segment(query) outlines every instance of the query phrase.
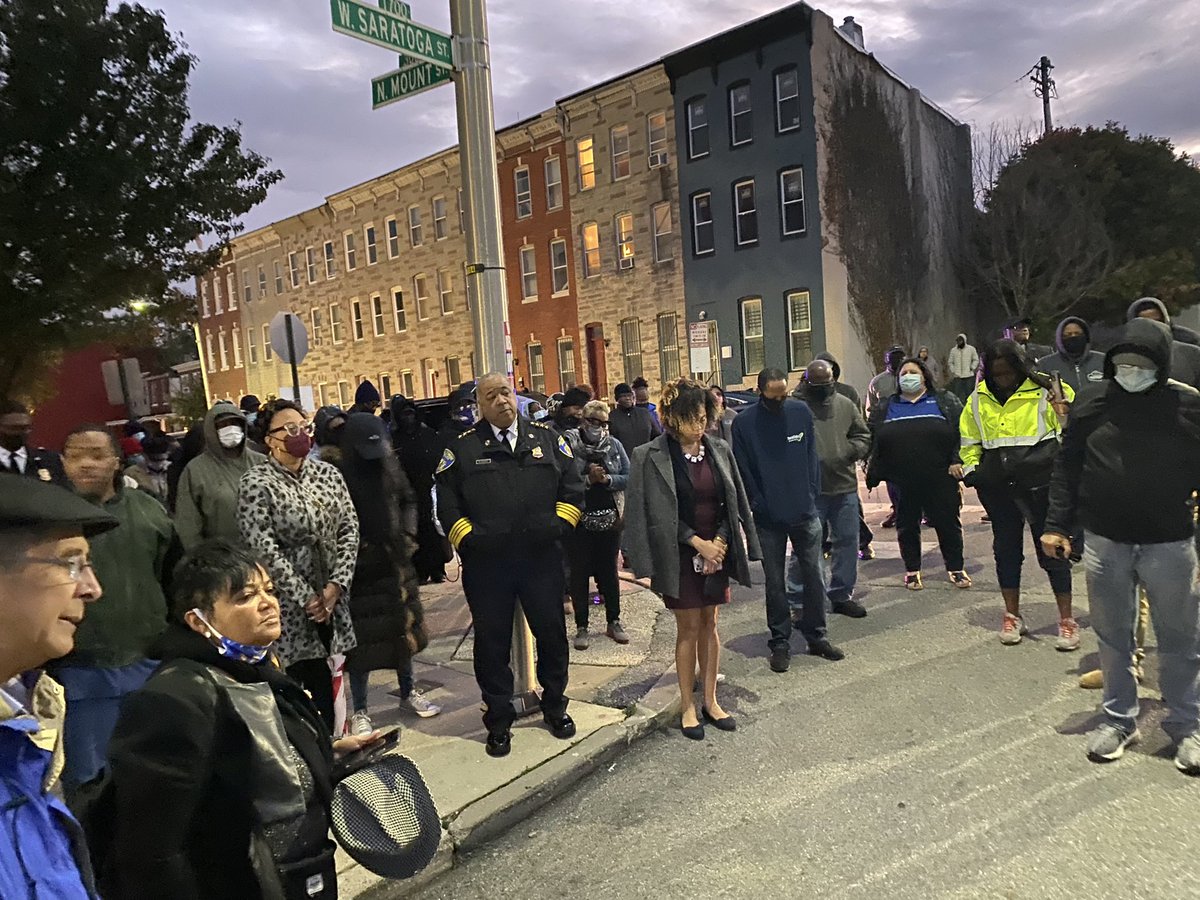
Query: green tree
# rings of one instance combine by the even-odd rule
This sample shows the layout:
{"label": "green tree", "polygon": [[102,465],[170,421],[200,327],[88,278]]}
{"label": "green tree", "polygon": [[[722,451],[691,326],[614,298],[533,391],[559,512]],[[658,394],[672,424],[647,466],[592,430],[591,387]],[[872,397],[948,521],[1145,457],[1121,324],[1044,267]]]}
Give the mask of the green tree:
{"label": "green tree", "polygon": [[204,418],[209,408],[208,400],[205,394],[202,382],[198,380],[184,388],[172,398],[171,403],[172,409],[175,415],[183,419],[189,426]]}
{"label": "green tree", "polygon": [[[0,316],[5,324],[0,349],[0,396],[19,395],[44,375],[45,361],[52,353],[107,337],[131,323],[123,315],[135,304],[147,319],[179,320],[181,298],[168,287],[216,264],[224,244],[241,230],[239,219],[265,198],[268,188],[282,177],[261,155],[243,149],[239,128],[189,122],[188,78],[197,60],[172,37],[161,14],[127,2],[109,8],[105,0],[0,0]],[[215,239],[204,251],[196,242],[201,234]]]}

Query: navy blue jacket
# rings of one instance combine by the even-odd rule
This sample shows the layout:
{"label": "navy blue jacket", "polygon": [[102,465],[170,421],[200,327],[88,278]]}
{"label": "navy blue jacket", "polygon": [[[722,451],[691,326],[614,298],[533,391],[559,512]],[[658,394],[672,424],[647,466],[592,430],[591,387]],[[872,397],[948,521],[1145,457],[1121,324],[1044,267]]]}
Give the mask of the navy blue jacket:
{"label": "navy blue jacket", "polygon": [[782,528],[800,523],[816,514],[816,498],[821,492],[820,466],[811,411],[805,403],[788,397],[780,414],[769,412],[760,402],[741,410],[733,422],[733,441],[734,455],[747,490],[756,525]]}

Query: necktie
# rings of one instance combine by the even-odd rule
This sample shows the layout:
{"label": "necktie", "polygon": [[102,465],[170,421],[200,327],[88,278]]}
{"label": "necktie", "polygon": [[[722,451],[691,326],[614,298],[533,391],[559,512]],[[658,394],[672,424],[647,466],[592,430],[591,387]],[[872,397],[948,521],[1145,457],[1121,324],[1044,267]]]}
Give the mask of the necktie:
{"label": "necktie", "polygon": [[502,442],[511,448],[509,437],[509,433],[506,428],[501,430],[500,437]]}

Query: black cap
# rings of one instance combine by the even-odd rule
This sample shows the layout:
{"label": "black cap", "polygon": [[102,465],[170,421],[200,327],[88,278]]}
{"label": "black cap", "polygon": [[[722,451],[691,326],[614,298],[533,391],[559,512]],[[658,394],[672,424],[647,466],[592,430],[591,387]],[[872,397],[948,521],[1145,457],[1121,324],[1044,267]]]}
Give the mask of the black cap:
{"label": "black cap", "polygon": [[257,396],[252,394],[247,394],[240,398],[239,407],[243,412],[257,412],[261,406],[261,402]]}
{"label": "black cap", "polygon": [[627,383],[623,382],[616,385],[614,392],[614,398],[618,398],[624,395],[630,395],[634,393],[633,388]]}
{"label": "black cap", "polygon": [[4,472],[0,477],[0,530],[12,530],[35,532],[66,528],[78,528],[87,537],[115,528],[120,522],[101,508],[62,487],[27,477]]}
{"label": "black cap", "polygon": [[581,407],[587,404],[591,398],[588,392],[577,386],[568,389],[564,394],[562,402],[562,406],[572,407],[577,406]]}
{"label": "black cap", "polygon": [[339,443],[343,450],[350,449],[363,459],[372,460],[382,459],[391,448],[385,423],[379,418],[369,413],[355,412],[348,416],[339,438]]}

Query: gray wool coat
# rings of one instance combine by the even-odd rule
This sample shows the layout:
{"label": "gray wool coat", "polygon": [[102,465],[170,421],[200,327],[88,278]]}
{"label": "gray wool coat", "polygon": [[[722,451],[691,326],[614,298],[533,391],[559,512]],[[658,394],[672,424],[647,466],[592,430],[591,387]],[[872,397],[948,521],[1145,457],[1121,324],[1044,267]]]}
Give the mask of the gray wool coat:
{"label": "gray wool coat", "polygon": [[[634,573],[637,577],[650,577],[652,591],[664,596],[678,597],[680,588],[680,544],[685,542],[695,533],[679,522],[676,489],[667,436],[662,435],[634,450],[626,492],[625,529],[622,544]],[[731,531],[730,549],[733,553],[732,580],[747,586],[751,585],[750,561],[761,559],[761,551],[751,515],[748,497],[729,445],[722,439],[707,434],[704,438],[705,447],[725,486],[725,503]]]}

